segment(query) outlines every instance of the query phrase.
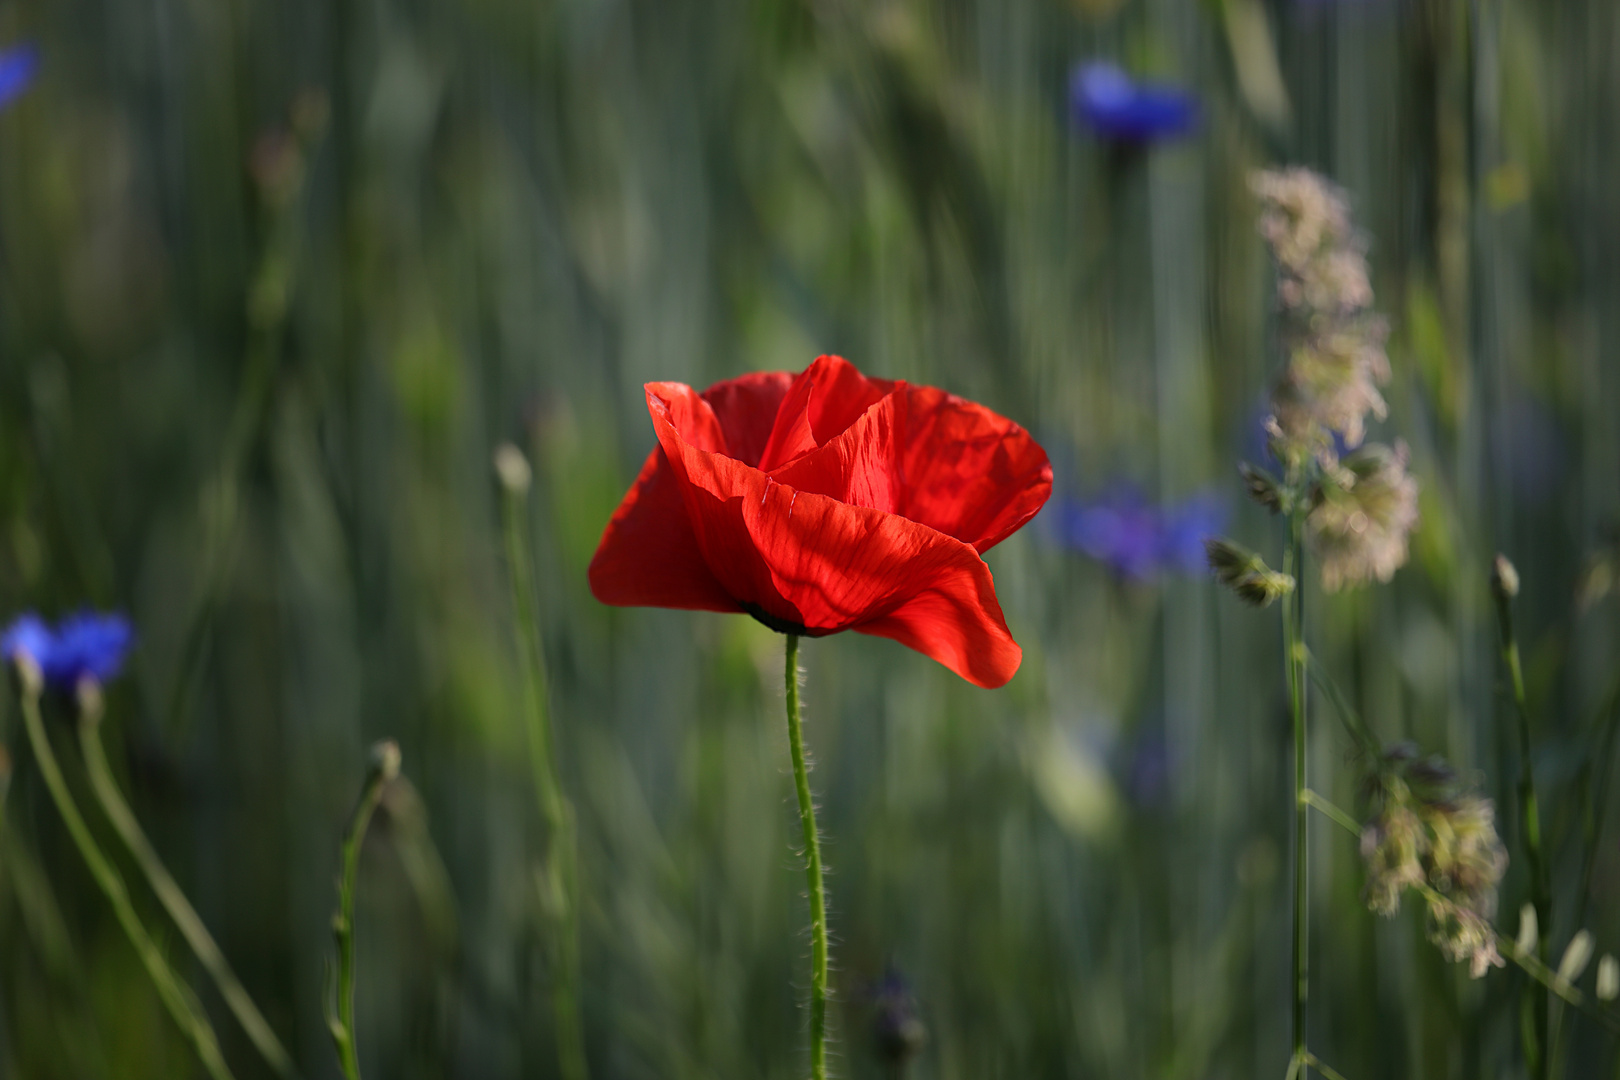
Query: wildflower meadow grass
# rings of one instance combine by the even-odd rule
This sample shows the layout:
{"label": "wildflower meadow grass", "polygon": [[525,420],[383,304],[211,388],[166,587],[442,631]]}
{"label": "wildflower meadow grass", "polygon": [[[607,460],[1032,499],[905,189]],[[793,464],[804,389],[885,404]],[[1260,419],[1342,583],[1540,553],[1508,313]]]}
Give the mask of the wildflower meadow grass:
{"label": "wildflower meadow grass", "polygon": [[0,1078],[259,1078],[1039,1078],[1536,1080],[1620,1076],[1620,670],[1619,295],[1620,9],[1605,0],[880,0],[292,0],[227,4],[17,0],[0,8],[0,1005]]}

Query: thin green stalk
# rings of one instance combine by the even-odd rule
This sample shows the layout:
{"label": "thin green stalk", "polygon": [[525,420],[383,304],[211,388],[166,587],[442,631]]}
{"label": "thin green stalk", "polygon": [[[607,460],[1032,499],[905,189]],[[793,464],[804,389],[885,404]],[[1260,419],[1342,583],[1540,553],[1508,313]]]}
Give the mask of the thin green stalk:
{"label": "thin green stalk", "polygon": [[1581,884],[1577,902],[1575,926],[1583,926],[1590,903],[1592,879],[1604,830],[1616,740],[1620,732],[1620,679],[1616,679],[1598,712],[1598,722],[1605,724],[1597,756],[1597,780],[1588,810],[1592,816],[1583,851]]}
{"label": "thin green stalk", "polygon": [[213,1080],[232,1080],[232,1074],[222,1056],[215,1033],[192,996],[174,974],[136,914],[121,876],[101,851],[73,801],[46,734],[39,710],[42,685],[38,669],[26,656],[17,657],[17,668],[21,681],[21,709],[30,744],[41,773],[67,829],[96,882],[112,906],[119,923],[140,958],[164,1006],[184,1034]]}
{"label": "thin green stalk", "polygon": [[1304,1063],[1307,1067],[1316,1071],[1328,1080],[1345,1080],[1345,1077],[1313,1054],[1307,1053],[1304,1059]]}
{"label": "thin green stalk", "polygon": [[371,819],[387,783],[399,774],[400,752],[396,742],[386,740],[374,745],[363,788],[342,844],[342,871],[339,884],[339,905],[333,919],[333,931],[337,954],[337,966],[334,999],[328,1003],[328,1024],[345,1077],[349,1080],[359,1080],[360,1073],[355,1041],[354,998],[354,907],[361,849]]}
{"label": "thin green stalk", "polygon": [[521,641],[524,703],[532,778],[547,833],[547,865],[540,871],[540,888],[544,911],[553,923],[556,976],[553,981],[553,1012],[560,1071],[565,1080],[586,1080],[589,1074],[579,990],[581,972],[579,922],[577,845],[573,808],[561,789],[548,706],[548,682],[534,590],[534,572],[523,530],[524,512],[532,472],[518,448],[507,444],[497,450],[496,466],[503,492],[503,529],[517,626]]}
{"label": "thin green stalk", "polygon": [[811,920],[812,952],[810,1015],[810,1059],[812,1080],[826,1080],[825,1036],[829,957],[822,861],[803,741],[800,708],[798,657],[799,636],[790,632],[786,637],[785,662],[786,707],[789,741],[805,849],[807,886]]}
{"label": "thin green stalk", "polygon": [[1381,741],[1346,699],[1343,693],[1314,654],[1307,651],[1309,672],[1311,679],[1334,707],[1347,731],[1370,762],[1376,762],[1384,750]]}
{"label": "thin green stalk", "polygon": [[1282,572],[1294,576],[1296,587],[1283,606],[1285,657],[1293,732],[1294,757],[1295,833],[1295,871],[1293,909],[1292,983],[1293,987],[1292,1029],[1294,1054],[1302,1057],[1306,1052],[1306,1006],[1308,995],[1308,807],[1305,801],[1307,730],[1306,705],[1306,651],[1303,638],[1304,603],[1302,515],[1297,511],[1289,515],[1289,538]]}
{"label": "thin green stalk", "polygon": [[298,1075],[292,1060],[230,966],[216,942],[159,857],[115,783],[100,735],[101,703],[99,694],[81,694],[79,733],[90,785],[104,812],[146,878],[153,891],[201,963],[217,985],[221,995],[261,1055],[277,1074],[290,1080]]}
{"label": "thin green stalk", "polygon": [[[1502,661],[1507,672],[1517,723],[1521,761],[1521,773],[1518,788],[1522,830],[1530,874],[1531,902],[1536,912],[1538,930],[1537,957],[1545,965],[1548,959],[1548,938],[1551,920],[1550,884],[1541,845],[1541,830],[1533,771],[1530,729],[1519,651],[1515,635],[1511,606],[1512,595],[1517,592],[1517,575],[1500,555],[1493,591],[1496,599]],[[1548,1031],[1550,1002],[1545,989],[1540,989],[1532,1005],[1535,1046],[1526,1050],[1532,1076],[1545,1080],[1549,1076],[1550,1050]]]}

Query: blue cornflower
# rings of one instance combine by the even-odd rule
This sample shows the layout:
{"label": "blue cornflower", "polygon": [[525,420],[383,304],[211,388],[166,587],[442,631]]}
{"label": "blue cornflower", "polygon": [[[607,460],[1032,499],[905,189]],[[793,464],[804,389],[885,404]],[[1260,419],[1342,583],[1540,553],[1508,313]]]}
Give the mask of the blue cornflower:
{"label": "blue cornflower", "polygon": [[25,43],[0,52],[0,107],[5,106],[27,89],[36,75],[39,65],[39,51],[33,43]]}
{"label": "blue cornflower", "polygon": [[1074,69],[1070,83],[1070,105],[1074,116],[1105,138],[1122,142],[1143,143],[1178,137],[1190,133],[1196,126],[1200,115],[1196,101],[1191,93],[1173,86],[1136,82],[1122,69],[1112,63],[1099,61],[1083,64]]}
{"label": "blue cornflower", "polygon": [[27,656],[38,666],[47,688],[70,693],[86,678],[102,684],[117,675],[133,642],[133,630],[128,618],[121,614],[104,614],[86,611],[65,617],[53,628],[35,613],[27,613],[15,619],[0,637],[0,655],[12,662],[20,653]]}
{"label": "blue cornflower", "polygon": [[1201,573],[1205,568],[1204,539],[1219,532],[1226,516],[1221,502],[1206,494],[1196,495],[1178,504],[1158,506],[1148,503],[1137,489],[1122,486],[1097,501],[1066,500],[1059,504],[1056,524],[1061,540],[1110,567],[1120,578],[1144,580],[1166,572]]}

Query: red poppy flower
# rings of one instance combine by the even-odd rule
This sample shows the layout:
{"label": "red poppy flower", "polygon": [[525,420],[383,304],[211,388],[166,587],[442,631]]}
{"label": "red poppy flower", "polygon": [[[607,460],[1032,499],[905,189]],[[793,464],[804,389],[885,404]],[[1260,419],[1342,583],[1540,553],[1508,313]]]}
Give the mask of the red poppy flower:
{"label": "red poppy flower", "polygon": [[775,630],[818,636],[849,629],[894,639],[937,660],[977,686],[1000,687],[1017,671],[1022,653],[1007,628],[983,553],[1027,522],[1049,498],[1052,474],[1046,454],[1023,428],[981,406],[936,389],[865,377],[841,357],[822,356],[801,374],[757,373],[718,383],[700,394],[682,383],[648,383],[645,397],[659,442],[607,526],[588,573],[593,594],[605,604],[749,613]]}

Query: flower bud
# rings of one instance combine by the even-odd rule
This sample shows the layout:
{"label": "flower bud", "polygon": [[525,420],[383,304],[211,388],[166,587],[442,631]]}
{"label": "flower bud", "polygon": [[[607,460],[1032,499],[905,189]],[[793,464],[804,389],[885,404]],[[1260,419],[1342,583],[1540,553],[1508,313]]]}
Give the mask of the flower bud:
{"label": "flower bud", "polygon": [[36,697],[42,693],[44,682],[42,671],[36,659],[26,651],[19,649],[12,654],[13,663],[23,690],[28,696]]}
{"label": "flower bud", "polygon": [[1620,996],[1620,965],[1612,955],[1605,954],[1600,960],[1598,964],[1595,993],[1600,1001],[1612,1001]]}
{"label": "flower bud", "polygon": [[1593,939],[1590,932],[1584,929],[1576,933],[1569,943],[1558,965],[1557,974],[1559,978],[1567,982],[1573,982],[1581,976],[1590,960],[1593,952]]}
{"label": "flower bud", "polygon": [[1522,954],[1532,955],[1536,953],[1539,937],[1539,923],[1535,908],[1532,903],[1527,902],[1521,906],[1519,928],[1515,943],[1517,951]]}
{"label": "flower bud", "polygon": [[398,743],[391,739],[386,739],[373,744],[370,753],[369,770],[373,776],[380,776],[384,782],[391,781],[398,776],[401,766],[401,753]]}
{"label": "flower bud", "polygon": [[901,1068],[922,1049],[927,1040],[927,1030],[918,1013],[917,1003],[905,979],[892,969],[873,990],[873,1036],[876,1050],[885,1061]]}
{"label": "flower bud", "polygon": [[504,488],[512,494],[521,495],[528,491],[532,482],[532,470],[525,456],[519,448],[510,442],[503,442],[496,448],[493,460],[498,479]]}
{"label": "flower bud", "polygon": [[1514,566],[1505,555],[1498,553],[1494,559],[1491,577],[1492,588],[1499,598],[1511,599],[1517,596],[1520,586],[1519,576]]}

